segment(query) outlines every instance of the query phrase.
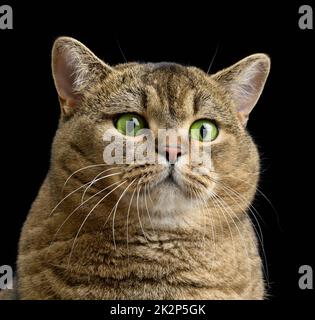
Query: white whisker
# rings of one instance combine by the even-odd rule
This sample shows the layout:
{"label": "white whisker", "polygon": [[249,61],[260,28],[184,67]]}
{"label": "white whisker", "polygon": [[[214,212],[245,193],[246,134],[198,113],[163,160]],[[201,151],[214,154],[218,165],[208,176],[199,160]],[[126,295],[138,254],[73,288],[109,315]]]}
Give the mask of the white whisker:
{"label": "white whisker", "polygon": [[115,234],[115,230],[114,225],[116,212],[118,207],[118,205],[124,195],[129,188],[134,182],[135,181],[137,180],[135,178],[126,188],[121,195],[117,201],[116,205],[114,206],[115,208],[113,216],[113,224],[112,229],[113,237],[113,241],[115,249],[116,250]]}
{"label": "white whisker", "polygon": [[67,217],[60,226],[57,230],[51,242],[51,244],[54,242],[56,237],[62,228],[65,224],[71,217],[74,213],[88,202],[93,198],[100,194],[101,193],[105,191],[111,187],[121,182],[119,181],[118,181],[104,188],[98,192],[87,199],[73,210]]}
{"label": "white whisker", "polygon": [[132,203],[135,193],[137,189],[135,188],[132,194],[128,209],[127,214],[127,219],[126,224],[127,222],[126,229],[126,239],[127,245],[128,261],[128,271],[129,269],[130,260],[129,245],[129,216]]}
{"label": "white whisker", "polygon": [[147,214],[149,218],[150,224],[154,233],[155,233],[155,231],[151,218],[150,213],[148,207],[146,193],[147,195],[147,184],[145,184],[144,189],[145,189],[144,194],[144,200],[147,213]]}
{"label": "white whisker", "polygon": [[84,191],[81,198],[81,202],[85,201],[84,200],[85,195],[87,192],[92,186],[94,184],[99,181],[108,177],[109,177],[121,174],[122,172],[115,173],[111,174],[109,174],[105,176],[98,178],[100,175],[106,172],[117,168],[111,168],[106,170],[105,170],[98,174],[89,184]]}
{"label": "white whisker", "polygon": [[140,181],[140,179],[137,186],[137,199],[136,203],[138,218],[139,224],[141,228],[143,234],[146,241],[147,243],[148,241],[143,228],[140,216],[139,205],[139,196],[141,188],[141,184],[139,188],[138,188]]}
{"label": "white whisker", "polygon": [[74,248],[75,248],[75,244],[82,229],[88,219],[93,212],[102,201],[106,198],[113,192],[122,185],[128,181],[126,180],[125,180],[109,192],[96,203],[86,216],[81,225],[73,241],[68,261],[68,265],[69,267],[70,263]]}
{"label": "white whisker", "polygon": [[72,177],[79,172],[80,172],[87,169],[95,167],[104,166],[108,166],[108,165],[104,163],[105,164],[96,164],[87,166],[79,169],[73,172],[66,180],[63,187],[65,187],[65,186]]}

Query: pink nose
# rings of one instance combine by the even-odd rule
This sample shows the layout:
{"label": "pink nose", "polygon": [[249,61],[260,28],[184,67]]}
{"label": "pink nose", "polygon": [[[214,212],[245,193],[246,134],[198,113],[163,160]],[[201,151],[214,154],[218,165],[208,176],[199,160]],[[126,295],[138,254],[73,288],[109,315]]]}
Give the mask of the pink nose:
{"label": "pink nose", "polygon": [[168,162],[170,162],[172,164],[174,164],[176,161],[181,155],[181,149],[177,147],[166,146],[162,148],[162,153],[163,151]]}

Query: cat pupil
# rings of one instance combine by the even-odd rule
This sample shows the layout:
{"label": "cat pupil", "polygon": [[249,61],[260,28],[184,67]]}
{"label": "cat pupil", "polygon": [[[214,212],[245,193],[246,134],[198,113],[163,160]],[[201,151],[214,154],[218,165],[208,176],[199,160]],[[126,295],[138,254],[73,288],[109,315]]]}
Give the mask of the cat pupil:
{"label": "cat pupil", "polygon": [[137,125],[135,121],[134,122],[134,118],[133,120],[127,121],[127,132],[133,132],[133,131]]}
{"label": "cat pupil", "polygon": [[203,125],[202,124],[201,131],[201,137],[203,138],[207,137],[208,129]]}

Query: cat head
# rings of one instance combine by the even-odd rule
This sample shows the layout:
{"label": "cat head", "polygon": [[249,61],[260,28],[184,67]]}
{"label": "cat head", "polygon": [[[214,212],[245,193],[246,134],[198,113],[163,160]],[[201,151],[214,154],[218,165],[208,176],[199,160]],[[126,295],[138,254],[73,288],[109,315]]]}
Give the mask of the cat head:
{"label": "cat head", "polygon": [[[262,91],[270,69],[270,60],[266,54],[254,54],[215,74],[209,75],[198,68],[171,63],[128,63],[115,66],[110,66],[98,58],[83,44],[71,38],[61,37],[54,44],[52,55],[52,65],[53,75],[61,107],[60,125],[54,142],[53,155],[55,162],[61,163],[68,168],[69,173],[81,168],[99,169],[92,177],[88,169],[80,171],[82,183],[107,175],[99,183],[99,189],[108,187],[116,190],[111,195],[130,201],[132,206],[137,204],[131,199],[140,197],[139,206],[147,205],[152,212],[166,215],[172,212],[188,210],[197,205],[211,204],[215,201],[223,206],[239,206],[245,209],[251,201],[255,191],[259,173],[259,159],[256,147],[246,129],[248,118]],[[147,151],[154,154],[154,161],[147,161],[145,157],[138,161],[126,161],[128,150],[139,150],[146,132],[153,143]],[[104,154],[116,156],[121,145],[122,163],[104,163]],[[150,200],[144,199],[145,195],[150,195]],[[192,157],[198,153],[197,161]],[[107,133],[111,138],[105,139]]]}

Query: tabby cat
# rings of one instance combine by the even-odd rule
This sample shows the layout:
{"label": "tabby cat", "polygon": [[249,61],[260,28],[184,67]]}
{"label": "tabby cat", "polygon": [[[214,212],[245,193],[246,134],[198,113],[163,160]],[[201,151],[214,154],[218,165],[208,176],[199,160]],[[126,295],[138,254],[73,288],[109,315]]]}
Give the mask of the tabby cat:
{"label": "tabby cat", "polygon": [[[266,298],[263,269],[254,228],[249,216],[259,177],[260,165],[257,149],[246,129],[247,120],[263,89],[270,67],[269,57],[264,54],[254,54],[217,73],[210,75],[197,68],[173,63],[127,63],[109,67],[78,40],[62,36],[55,41],[52,52],[52,70],[61,108],[59,125],[52,147],[50,169],[25,222],[20,239],[17,267],[16,299],[262,299]],[[112,141],[104,141],[104,133],[109,130],[114,136],[122,138],[125,156],[128,141],[132,141],[136,149],[140,145],[142,129],[149,128],[156,140],[161,129],[165,132],[180,133],[181,147],[167,142],[155,150],[156,162],[104,163],[104,150]],[[193,162],[189,147],[197,143],[209,160],[201,162]]]}

